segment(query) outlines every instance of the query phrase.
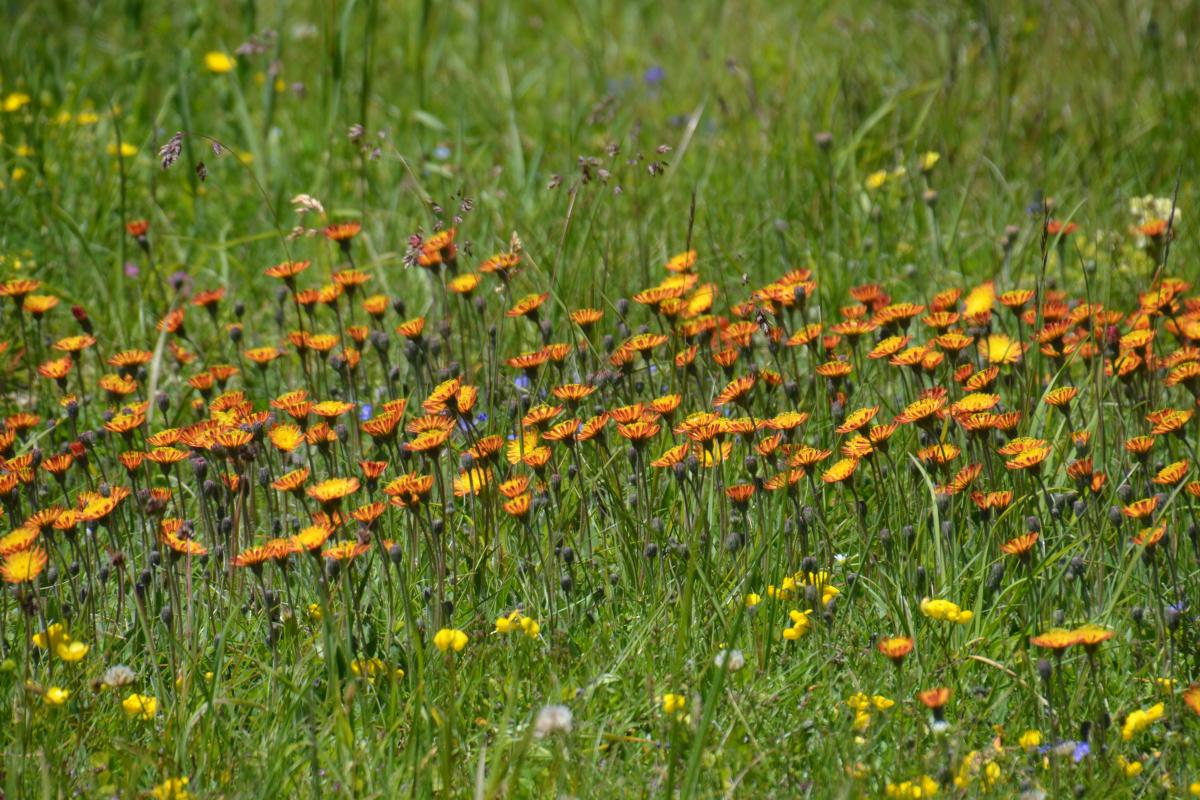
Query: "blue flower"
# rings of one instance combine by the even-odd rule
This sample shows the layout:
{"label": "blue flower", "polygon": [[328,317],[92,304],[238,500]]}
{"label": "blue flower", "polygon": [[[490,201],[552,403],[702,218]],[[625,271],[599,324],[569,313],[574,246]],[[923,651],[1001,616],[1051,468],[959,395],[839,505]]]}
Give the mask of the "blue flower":
{"label": "blue flower", "polygon": [[371,418],[373,411],[373,406],[368,403],[363,403],[360,409],[360,419],[365,422]]}
{"label": "blue flower", "polygon": [[643,77],[646,84],[652,88],[656,88],[662,83],[665,78],[665,72],[661,66],[655,65],[646,70]]}
{"label": "blue flower", "polygon": [[528,389],[530,385],[530,381],[528,377],[522,374],[517,376],[514,380],[515,387],[519,389]]}

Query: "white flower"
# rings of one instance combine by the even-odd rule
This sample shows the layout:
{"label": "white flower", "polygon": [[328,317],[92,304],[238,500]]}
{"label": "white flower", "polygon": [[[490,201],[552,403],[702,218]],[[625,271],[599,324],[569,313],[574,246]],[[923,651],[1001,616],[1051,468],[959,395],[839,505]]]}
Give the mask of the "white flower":
{"label": "white flower", "polygon": [[101,684],[108,688],[119,688],[132,684],[136,679],[136,673],[128,666],[121,664],[117,664],[107,669],[101,680]]}
{"label": "white flower", "polygon": [[572,729],[573,714],[567,706],[559,704],[551,704],[542,707],[538,712],[534,723],[535,735],[539,738],[543,738],[549,735],[557,733],[569,734]]}
{"label": "white flower", "polygon": [[729,650],[731,651],[722,650],[718,652],[714,659],[714,663],[716,667],[720,668],[724,667],[731,672],[736,672],[743,668],[745,664],[745,659],[743,653],[739,650]]}

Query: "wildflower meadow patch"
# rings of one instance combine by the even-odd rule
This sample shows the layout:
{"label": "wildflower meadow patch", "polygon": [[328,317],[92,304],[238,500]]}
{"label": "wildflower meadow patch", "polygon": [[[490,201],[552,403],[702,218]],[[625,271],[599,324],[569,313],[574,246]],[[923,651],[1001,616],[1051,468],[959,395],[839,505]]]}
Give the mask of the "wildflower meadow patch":
{"label": "wildflower meadow patch", "polygon": [[1026,5],[794,8],[781,5],[384,3],[111,3],[15,12],[0,60],[0,696],[6,709],[0,782],[4,797],[1046,797],[1200,795],[1200,650],[1195,627],[1200,555],[1200,291],[1195,248],[1195,13],[1176,4],[1087,9],[1069,19]]}

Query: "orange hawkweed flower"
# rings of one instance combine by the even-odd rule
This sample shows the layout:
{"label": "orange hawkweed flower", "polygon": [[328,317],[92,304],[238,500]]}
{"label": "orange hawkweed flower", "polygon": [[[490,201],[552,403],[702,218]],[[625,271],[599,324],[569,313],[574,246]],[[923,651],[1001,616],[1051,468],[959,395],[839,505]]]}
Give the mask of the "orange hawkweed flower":
{"label": "orange hawkweed flower", "polygon": [[918,693],[918,698],[920,702],[928,708],[936,712],[944,707],[949,700],[951,695],[951,689],[944,687],[939,687],[922,691]]}
{"label": "orange hawkweed flower", "polygon": [[1088,653],[1093,653],[1100,644],[1110,639],[1115,635],[1113,631],[1099,625],[1088,623],[1072,631],[1076,639],[1076,644],[1082,645]]}
{"label": "orange hawkweed flower", "polygon": [[326,238],[337,243],[342,244],[347,243],[361,231],[361,224],[355,221],[341,223],[336,223],[328,225],[323,232]]}
{"label": "orange hawkweed flower", "polygon": [[879,410],[880,406],[873,406],[856,410],[847,415],[841,425],[835,428],[835,433],[842,434],[850,433],[859,429],[868,423],[875,417]]}
{"label": "orange hawkweed flower", "polygon": [[334,505],[360,488],[360,481],[355,477],[347,478],[330,478],[310,487],[306,491],[307,495],[323,505]]}
{"label": "orange hawkweed flower", "polygon": [[895,417],[895,421],[900,424],[918,423],[923,425],[927,424],[944,408],[946,401],[944,396],[932,396],[919,399],[908,405],[900,414]]}
{"label": "orange hawkweed flower", "polygon": [[1162,435],[1180,432],[1192,417],[1194,412],[1192,409],[1183,410],[1169,409],[1163,409],[1146,415],[1146,420],[1152,424],[1151,434]]}
{"label": "orange hawkweed flower", "polygon": [[295,277],[308,268],[310,265],[310,261],[286,261],[265,270],[265,274],[269,277],[280,279],[290,283],[294,281]]}
{"label": "orange hawkweed flower", "polygon": [[877,646],[879,652],[899,666],[912,651],[914,646],[914,641],[910,637],[896,636],[881,638]]}
{"label": "orange hawkweed flower", "polygon": [[300,468],[282,475],[271,483],[271,487],[279,491],[297,494],[300,492],[309,476],[309,472],[308,468]]}
{"label": "orange hawkweed flower", "polygon": [[1159,500],[1157,496],[1142,499],[1123,507],[1121,512],[1127,517],[1133,519],[1145,519],[1151,516],[1157,508]]}
{"label": "orange hawkweed flower", "polygon": [[1040,537],[1036,531],[1012,538],[1001,545],[1001,551],[1006,554],[1022,559],[1028,558]]}
{"label": "orange hawkweed flower", "polygon": [[720,407],[732,403],[744,403],[749,393],[755,385],[756,377],[752,375],[738,377],[729,382],[714,400],[714,406]]}
{"label": "orange hawkweed flower", "polygon": [[1200,714],[1200,684],[1193,684],[1182,693],[1182,698],[1187,706],[1196,714]]}
{"label": "orange hawkweed flower", "polygon": [[590,327],[599,321],[603,316],[603,311],[599,309],[585,308],[570,312],[569,317],[576,324],[585,329]]}
{"label": "orange hawkweed flower", "polygon": [[260,546],[254,546],[243,550],[233,557],[231,561],[232,565],[239,568],[249,567],[255,569],[260,569],[264,563],[272,558],[272,551],[266,547]]}
{"label": "orange hawkweed flower", "polygon": [[1034,446],[1019,453],[1005,463],[1006,468],[1013,470],[1037,470],[1050,454],[1050,448],[1046,446]]}
{"label": "orange hawkweed flower", "polygon": [[1057,656],[1061,656],[1064,651],[1079,641],[1075,632],[1061,628],[1054,628],[1031,638],[1030,643],[1036,647],[1049,650]]}
{"label": "orange hawkweed flower", "polygon": [[48,560],[47,552],[42,547],[32,547],[13,553],[6,557],[0,567],[0,577],[8,584],[20,584],[34,582],[45,568]]}
{"label": "orange hawkweed flower", "polygon": [[847,457],[840,460],[834,464],[822,474],[822,481],[828,484],[840,483],[848,480],[854,475],[859,463],[857,458]]}
{"label": "orange hawkweed flower", "polygon": [[1142,530],[1131,539],[1135,545],[1147,548],[1148,550],[1153,548],[1161,541],[1165,534],[1166,526],[1164,524],[1154,527],[1149,527]]}
{"label": "orange hawkweed flower", "polygon": [[502,505],[505,512],[514,517],[524,520],[529,514],[531,507],[532,496],[525,492]]}
{"label": "orange hawkweed flower", "polygon": [[737,484],[726,489],[726,494],[733,503],[740,508],[744,508],[748,505],[749,501],[755,492],[755,488],[754,484]]}
{"label": "orange hawkweed flower", "polygon": [[526,316],[536,319],[538,310],[543,303],[548,299],[550,293],[543,293],[541,294],[530,294],[523,297],[510,309],[505,312],[507,317],[515,318]]}
{"label": "orange hawkweed flower", "polygon": [[313,525],[302,529],[290,539],[298,551],[316,552],[332,534],[332,529],[325,525]]}

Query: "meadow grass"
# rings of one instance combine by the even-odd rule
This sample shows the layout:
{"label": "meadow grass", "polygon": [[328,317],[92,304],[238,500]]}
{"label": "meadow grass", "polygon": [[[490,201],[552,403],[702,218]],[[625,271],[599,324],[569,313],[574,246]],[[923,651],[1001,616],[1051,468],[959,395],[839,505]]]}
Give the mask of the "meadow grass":
{"label": "meadow grass", "polygon": [[1194,238],[1198,7],[1192,3],[817,3],[157,2],[13,4],[0,38],[0,390],[2,394],[0,689],[11,714],[0,732],[5,797],[806,796],[1171,796],[1200,793],[1197,596],[1200,322]]}

